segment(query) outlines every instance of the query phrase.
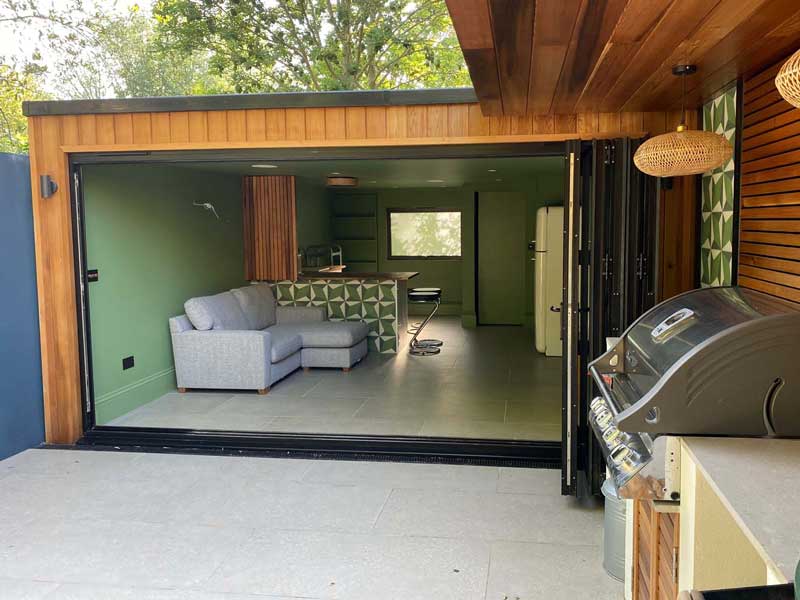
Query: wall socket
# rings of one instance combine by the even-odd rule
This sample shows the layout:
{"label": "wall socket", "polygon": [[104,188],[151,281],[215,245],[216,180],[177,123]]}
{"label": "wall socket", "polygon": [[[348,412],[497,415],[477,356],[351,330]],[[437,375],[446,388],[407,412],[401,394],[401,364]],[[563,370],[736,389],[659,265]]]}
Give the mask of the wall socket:
{"label": "wall socket", "polygon": [[134,367],[134,356],[129,356],[122,359],[122,369],[125,370],[129,369]]}

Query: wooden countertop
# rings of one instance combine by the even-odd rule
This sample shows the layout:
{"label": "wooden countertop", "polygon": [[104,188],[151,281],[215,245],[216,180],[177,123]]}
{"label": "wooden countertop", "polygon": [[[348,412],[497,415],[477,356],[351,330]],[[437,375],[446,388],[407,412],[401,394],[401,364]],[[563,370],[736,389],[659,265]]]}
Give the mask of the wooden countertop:
{"label": "wooden countertop", "polygon": [[796,565],[800,559],[800,497],[800,486],[800,440],[775,439],[708,438],[682,437],[683,449],[689,451],[694,461],[739,525],[768,564],[772,563],[788,582],[793,580]]}
{"label": "wooden countertop", "polygon": [[420,274],[417,272],[360,272],[354,271],[332,272],[324,271],[322,272],[308,269],[299,274],[298,278],[303,280],[314,279],[377,279],[403,281],[407,281]]}

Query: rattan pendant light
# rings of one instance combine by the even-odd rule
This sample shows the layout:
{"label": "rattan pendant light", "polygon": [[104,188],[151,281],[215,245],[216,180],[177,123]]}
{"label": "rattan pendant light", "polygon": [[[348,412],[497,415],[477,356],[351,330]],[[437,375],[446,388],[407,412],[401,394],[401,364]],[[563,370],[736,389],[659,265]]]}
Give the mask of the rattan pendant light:
{"label": "rattan pendant light", "polygon": [[725,164],[732,157],[732,147],[723,135],[707,131],[687,129],[685,115],[685,77],[697,71],[695,65],[678,65],[673,68],[673,74],[682,78],[683,88],[682,117],[676,131],[656,136],[643,143],[634,155],[634,162],[637,168],[646,174],[659,177],[670,177],[700,174]]}
{"label": "rattan pendant light", "polygon": [[786,61],[779,71],[775,78],[775,84],[781,96],[793,106],[800,108],[800,49]]}

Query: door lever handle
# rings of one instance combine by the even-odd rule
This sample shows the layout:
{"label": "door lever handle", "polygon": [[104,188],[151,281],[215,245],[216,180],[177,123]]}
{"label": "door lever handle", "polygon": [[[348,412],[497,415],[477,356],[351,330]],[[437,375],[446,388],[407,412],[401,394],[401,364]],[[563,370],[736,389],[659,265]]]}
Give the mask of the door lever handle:
{"label": "door lever handle", "polygon": [[549,310],[552,312],[560,313],[561,311],[561,307],[557,305],[552,305],[554,306],[550,306]]}

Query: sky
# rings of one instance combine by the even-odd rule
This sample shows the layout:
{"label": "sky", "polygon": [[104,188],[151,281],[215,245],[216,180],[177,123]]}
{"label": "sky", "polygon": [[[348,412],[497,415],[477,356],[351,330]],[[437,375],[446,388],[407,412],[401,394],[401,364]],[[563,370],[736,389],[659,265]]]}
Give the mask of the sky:
{"label": "sky", "polygon": [[[43,62],[49,66],[54,64],[56,57],[48,54],[46,46],[41,43],[38,38],[39,26],[35,21],[30,24],[15,28],[9,24],[0,24],[0,56],[16,59],[21,61],[30,57],[37,48],[42,51]],[[84,0],[84,5],[88,12],[93,12],[97,9],[111,13],[123,13],[135,5],[139,6],[140,10],[149,11],[154,0]],[[63,7],[66,3],[62,0],[35,0],[44,13],[51,7]],[[52,88],[52,81],[45,79],[45,87]],[[0,6],[0,13],[2,13],[2,6]]]}

